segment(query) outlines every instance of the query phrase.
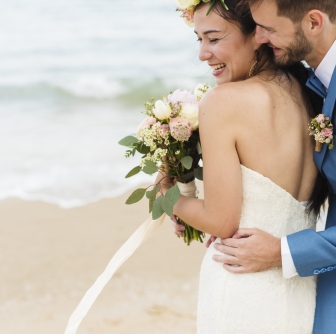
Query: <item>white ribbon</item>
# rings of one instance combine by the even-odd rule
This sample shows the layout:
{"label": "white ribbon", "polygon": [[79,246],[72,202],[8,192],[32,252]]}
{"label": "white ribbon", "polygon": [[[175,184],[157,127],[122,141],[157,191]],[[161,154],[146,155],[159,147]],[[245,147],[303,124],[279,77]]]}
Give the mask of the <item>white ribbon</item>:
{"label": "white ribbon", "polygon": [[196,198],[197,190],[196,186],[195,181],[191,181],[191,182],[184,184],[186,183],[183,183],[177,182],[177,185],[180,191],[181,195],[183,195],[187,197]]}
{"label": "white ribbon", "polygon": [[154,220],[150,217],[139,227],[117,252],[110,261],[103,273],[98,278],[88,291],[87,291],[77,307],[71,316],[66,327],[65,334],[75,334],[81,322],[99,295],[105,286],[119,267],[133,254],[136,249],[154,233],[164,220],[166,214],[163,214],[158,220]]}
{"label": "white ribbon", "polygon": [[[85,294],[77,307],[72,314],[69,320],[64,334],[75,334],[80,324],[103,289],[120,266],[134,253],[136,249],[154,233],[163,222],[166,215],[164,213],[159,219],[154,220],[150,217],[141,225],[123,245],[116,253],[110,261],[103,273],[98,278]],[[177,182],[178,186],[182,195],[189,197],[196,197],[197,187],[196,189],[195,181],[185,184]]]}

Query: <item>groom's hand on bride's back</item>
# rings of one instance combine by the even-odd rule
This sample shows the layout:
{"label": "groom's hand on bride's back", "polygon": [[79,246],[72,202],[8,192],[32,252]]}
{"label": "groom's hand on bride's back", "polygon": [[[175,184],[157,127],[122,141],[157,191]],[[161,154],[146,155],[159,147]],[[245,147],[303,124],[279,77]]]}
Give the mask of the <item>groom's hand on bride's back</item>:
{"label": "groom's hand on bride's back", "polygon": [[213,258],[216,262],[222,263],[226,270],[233,273],[243,273],[260,272],[275,267],[279,267],[282,265],[281,260],[281,239],[275,237],[268,233],[256,228],[243,228],[238,230],[231,238],[221,239],[221,243],[215,243],[214,246],[216,250],[222,253],[214,255]]}

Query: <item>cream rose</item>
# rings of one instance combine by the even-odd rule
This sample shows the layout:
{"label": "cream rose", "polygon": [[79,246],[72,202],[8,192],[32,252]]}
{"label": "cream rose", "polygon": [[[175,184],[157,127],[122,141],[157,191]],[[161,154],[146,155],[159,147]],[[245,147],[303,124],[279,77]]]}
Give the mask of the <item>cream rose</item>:
{"label": "cream rose", "polygon": [[165,103],[161,100],[159,100],[155,102],[155,107],[153,110],[154,115],[160,120],[168,119],[171,115],[172,111],[169,105]]}
{"label": "cream rose", "polygon": [[194,6],[198,5],[201,1],[202,0],[174,0],[174,2],[179,8],[183,9],[187,9]]}
{"label": "cream rose", "polygon": [[188,120],[188,122],[192,125],[193,129],[194,130],[198,128],[198,107],[197,105],[187,104],[183,106],[180,112],[180,117],[182,117]]}
{"label": "cream rose", "polygon": [[200,101],[204,95],[209,89],[210,88],[209,85],[205,84],[203,84],[199,83],[196,87],[194,91],[194,95],[195,95],[198,101]]}

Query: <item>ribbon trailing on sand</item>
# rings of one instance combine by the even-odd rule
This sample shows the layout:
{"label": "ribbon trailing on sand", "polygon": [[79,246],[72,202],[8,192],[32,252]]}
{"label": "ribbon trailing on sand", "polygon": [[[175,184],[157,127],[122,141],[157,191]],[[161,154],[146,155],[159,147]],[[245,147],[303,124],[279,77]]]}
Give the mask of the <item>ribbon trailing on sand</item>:
{"label": "ribbon trailing on sand", "polygon": [[117,252],[110,261],[103,273],[99,276],[93,285],[88,290],[71,316],[66,327],[65,334],[75,334],[80,324],[91,307],[103,289],[120,266],[134,253],[136,249],[154,233],[162,223],[166,215],[164,213],[158,220],[154,220],[150,217],[139,227]]}
{"label": "ribbon trailing on sand", "polygon": [[[79,326],[98,296],[120,266],[134,253],[136,249],[152,235],[164,221],[166,214],[164,214],[158,219],[154,221],[151,217],[146,220],[131,236],[116,253],[110,261],[103,273],[98,278],[85,294],[77,307],[72,314],[69,320],[64,334],[75,334]],[[194,181],[187,184],[177,183],[182,195],[190,197],[196,197],[196,187]]]}

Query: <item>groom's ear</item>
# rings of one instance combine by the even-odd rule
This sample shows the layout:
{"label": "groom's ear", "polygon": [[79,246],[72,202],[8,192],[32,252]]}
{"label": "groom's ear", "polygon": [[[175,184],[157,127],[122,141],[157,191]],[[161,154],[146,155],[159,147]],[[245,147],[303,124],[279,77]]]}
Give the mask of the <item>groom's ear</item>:
{"label": "groom's ear", "polygon": [[322,31],[326,22],[327,18],[326,14],[318,10],[310,10],[304,17],[301,23],[302,28],[304,32],[307,37],[309,36],[314,37],[318,36]]}

